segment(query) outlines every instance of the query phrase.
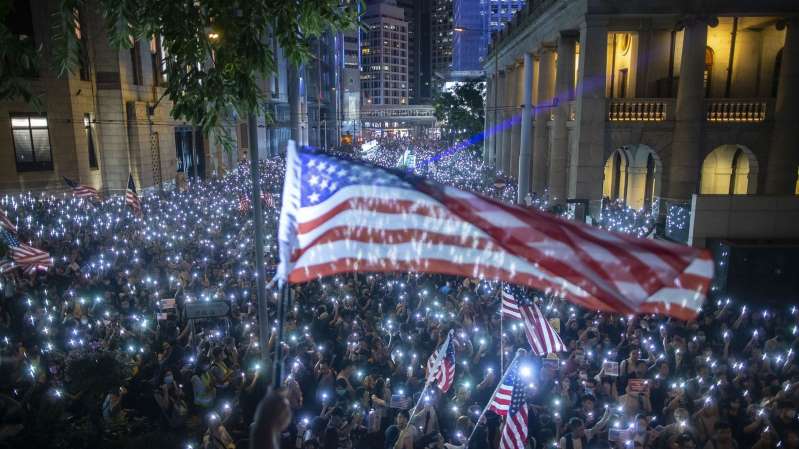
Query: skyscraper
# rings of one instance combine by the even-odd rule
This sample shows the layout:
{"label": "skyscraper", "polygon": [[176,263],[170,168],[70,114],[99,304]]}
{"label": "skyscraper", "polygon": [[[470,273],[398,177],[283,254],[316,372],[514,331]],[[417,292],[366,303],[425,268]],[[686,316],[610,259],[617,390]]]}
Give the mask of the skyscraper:
{"label": "skyscraper", "polygon": [[362,60],[361,75],[361,95],[363,105],[401,105],[408,104],[409,95],[408,80],[408,23],[405,19],[405,10],[397,5],[395,0],[386,0],[368,5],[362,21],[366,29],[363,33],[361,45]]}
{"label": "skyscraper", "polygon": [[408,70],[409,104],[420,104],[429,103],[431,96],[432,67],[431,14],[432,6],[430,0],[397,0],[397,6],[403,7],[405,19],[408,23]]}
{"label": "skyscraper", "polygon": [[436,79],[435,83],[439,87],[448,76],[452,63],[453,19],[453,0],[431,0],[433,9],[431,14],[432,20],[432,50],[433,74]]}
{"label": "skyscraper", "polygon": [[492,34],[504,28],[506,23],[511,20],[516,12],[525,6],[526,0],[453,0],[452,13],[454,34],[452,44],[452,64],[448,79],[455,79],[472,78],[480,75],[482,61],[485,57]]}

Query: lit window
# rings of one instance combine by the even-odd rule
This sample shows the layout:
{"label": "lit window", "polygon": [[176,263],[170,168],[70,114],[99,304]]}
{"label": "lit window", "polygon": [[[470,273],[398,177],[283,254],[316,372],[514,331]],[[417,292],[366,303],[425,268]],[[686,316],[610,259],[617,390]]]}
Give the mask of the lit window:
{"label": "lit window", "polygon": [[11,114],[12,137],[15,151],[17,171],[41,171],[53,169],[52,158],[49,136],[48,121],[46,115],[22,114]]}

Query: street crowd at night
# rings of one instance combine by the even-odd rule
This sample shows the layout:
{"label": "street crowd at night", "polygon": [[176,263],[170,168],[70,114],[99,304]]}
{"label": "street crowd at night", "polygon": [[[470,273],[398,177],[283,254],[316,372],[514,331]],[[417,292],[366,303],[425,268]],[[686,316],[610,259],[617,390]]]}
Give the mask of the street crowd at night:
{"label": "street crowd at night", "polygon": [[[0,278],[0,448],[248,448],[342,449],[497,448],[503,423],[494,412],[482,413],[518,349],[530,350],[522,325],[499,314],[503,285],[489,280],[414,273],[363,273],[333,276],[291,286],[293,299],[286,312],[284,337],[285,379],[280,394],[269,397],[270,428],[280,446],[250,446],[259,403],[269,390],[271,367],[265,362],[276,348],[277,288],[268,291],[271,334],[266,348],[259,344],[248,164],[243,164],[223,177],[191,182],[182,188],[141,194],[142,216],[134,214],[119,195],[96,202],[72,197],[70,193],[6,195],[0,205],[16,228],[17,238],[51,253],[53,267],[30,274],[11,267]],[[586,310],[551,294],[514,286],[514,294],[536,300],[567,348],[543,358],[528,357],[532,374],[526,394],[529,406],[528,447],[571,449],[603,448],[672,449],[799,448],[799,370],[795,361],[799,313],[794,304],[760,304],[757,298],[709,297],[696,321],[684,322],[658,315],[625,316]],[[445,149],[427,140],[385,139],[363,159],[393,168],[409,147],[414,148],[414,173],[448,185],[509,201],[516,197],[513,180],[499,180],[473,151],[459,151],[436,158]],[[261,165],[261,186],[271,200],[264,204],[267,274],[274,275],[278,255],[277,228],[285,161],[273,157]],[[640,236],[652,234],[652,216],[608,202],[606,217],[596,225]],[[450,335],[454,352],[454,382],[447,392],[425,387],[429,359]],[[221,318],[187,320],[182,312],[188,303],[227,301],[231,313]],[[525,205],[569,216],[542,192]]]}

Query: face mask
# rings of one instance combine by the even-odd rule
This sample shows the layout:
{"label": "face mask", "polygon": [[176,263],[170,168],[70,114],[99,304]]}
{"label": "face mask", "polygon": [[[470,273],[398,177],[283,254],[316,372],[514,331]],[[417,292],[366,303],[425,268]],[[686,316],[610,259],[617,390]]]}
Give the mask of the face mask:
{"label": "face mask", "polygon": [[174,380],[173,376],[165,376],[164,379],[164,383],[168,385],[172,384]]}
{"label": "face mask", "polygon": [[344,389],[336,389],[336,391],[337,395],[342,396],[344,396],[346,394],[346,390]]}

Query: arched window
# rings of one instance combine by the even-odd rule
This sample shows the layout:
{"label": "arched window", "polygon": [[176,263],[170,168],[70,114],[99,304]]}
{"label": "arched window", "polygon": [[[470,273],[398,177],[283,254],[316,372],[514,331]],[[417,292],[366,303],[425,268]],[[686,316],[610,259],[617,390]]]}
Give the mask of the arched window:
{"label": "arched window", "polygon": [[772,78],[772,91],[771,93],[772,97],[776,97],[778,90],[780,78],[780,74],[782,62],[783,49],[780,49],[777,54],[775,60],[774,68]]}
{"label": "arched window", "polygon": [[710,98],[712,75],[712,69],[714,58],[714,52],[711,47],[707,46],[705,53],[704,82],[705,96]]}

